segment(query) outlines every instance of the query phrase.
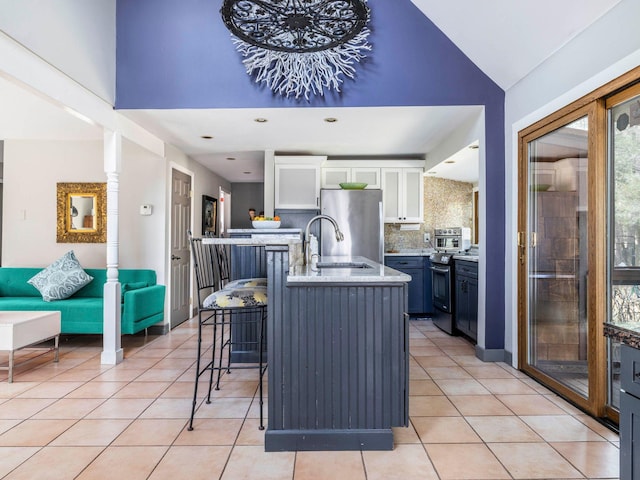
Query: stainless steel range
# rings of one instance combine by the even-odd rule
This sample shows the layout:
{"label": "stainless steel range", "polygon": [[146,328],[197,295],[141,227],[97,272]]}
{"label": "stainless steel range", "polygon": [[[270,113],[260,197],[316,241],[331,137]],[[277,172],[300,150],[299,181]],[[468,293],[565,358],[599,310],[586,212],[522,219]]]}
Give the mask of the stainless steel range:
{"label": "stainless steel range", "polygon": [[436,252],[430,256],[431,261],[432,291],[433,308],[434,312],[432,317],[433,323],[448,334],[453,334],[454,328],[454,292],[453,273],[454,269],[453,262],[453,253],[447,252]]}

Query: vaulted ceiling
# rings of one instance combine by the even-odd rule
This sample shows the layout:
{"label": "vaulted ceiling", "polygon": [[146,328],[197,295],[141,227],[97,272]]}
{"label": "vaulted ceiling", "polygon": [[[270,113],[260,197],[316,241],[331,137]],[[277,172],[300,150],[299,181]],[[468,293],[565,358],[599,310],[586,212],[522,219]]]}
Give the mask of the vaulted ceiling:
{"label": "vaulted ceiling", "polygon": [[[164,140],[177,146],[231,182],[261,181],[262,175],[262,151],[276,149],[281,144],[290,144],[292,134],[307,135],[298,139],[296,148],[301,151],[323,152],[336,156],[349,156],[365,151],[371,155],[389,155],[411,151],[427,151],[452,132],[456,125],[475,113],[474,109],[438,107],[366,109],[349,108],[333,109],[295,109],[267,112],[260,110],[230,110],[128,111],[127,115]],[[514,85],[560,48],[583,31],[622,0],[457,0],[453,2],[438,0],[411,0],[415,5],[439,28],[482,70],[502,88],[507,90]],[[101,138],[100,132],[66,113],[60,107],[0,77],[0,97],[3,107],[0,112],[0,139],[28,138],[92,139]],[[208,143],[199,136],[211,133],[206,131],[207,123],[218,124],[222,118],[231,130],[244,132],[242,138],[237,135],[227,142]],[[252,119],[269,115],[270,122],[265,125],[254,124]],[[336,124],[322,123],[325,117],[339,117]],[[396,135],[391,142],[382,139]],[[385,132],[384,137],[374,132]]]}

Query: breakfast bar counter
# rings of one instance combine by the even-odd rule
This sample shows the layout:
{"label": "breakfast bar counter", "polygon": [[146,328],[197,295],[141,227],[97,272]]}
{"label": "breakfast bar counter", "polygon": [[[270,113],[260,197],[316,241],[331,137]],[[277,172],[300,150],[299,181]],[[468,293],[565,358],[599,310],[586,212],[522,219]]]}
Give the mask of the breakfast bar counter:
{"label": "breakfast bar counter", "polygon": [[269,382],[268,426],[265,436],[265,451],[336,450],[393,450],[393,427],[408,426],[408,344],[407,287],[409,276],[362,257],[319,257],[316,270],[307,265],[290,265],[286,246],[266,246],[267,260],[269,309],[267,331]]}

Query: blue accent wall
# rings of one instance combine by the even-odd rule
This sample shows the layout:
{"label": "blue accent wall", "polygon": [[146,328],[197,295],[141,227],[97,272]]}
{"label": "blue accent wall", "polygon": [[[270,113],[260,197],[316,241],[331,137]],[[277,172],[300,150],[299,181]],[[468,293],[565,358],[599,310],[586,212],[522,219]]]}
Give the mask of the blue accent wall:
{"label": "blue accent wall", "polygon": [[485,349],[504,349],[504,327],[505,203],[504,180],[505,141],[504,136],[504,92],[474,64],[409,0],[368,0],[371,16],[369,41],[373,48],[366,59],[357,66],[356,80],[345,79],[341,93],[330,92],[323,97],[314,96],[309,100],[284,98],[257,84],[247,75],[220,15],[221,0],[117,0],[117,72],[116,109],[250,108],[485,105],[486,147],[487,262],[486,329]]}

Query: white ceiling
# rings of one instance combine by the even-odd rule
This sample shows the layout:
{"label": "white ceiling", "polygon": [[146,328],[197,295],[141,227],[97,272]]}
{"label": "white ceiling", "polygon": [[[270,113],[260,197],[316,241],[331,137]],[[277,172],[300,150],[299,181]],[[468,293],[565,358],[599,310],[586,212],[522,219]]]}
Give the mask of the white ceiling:
{"label": "white ceiling", "polygon": [[[323,108],[179,110],[164,110],[154,111],[140,110],[122,111],[127,117],[149,128],[151,132],[169,141],[200,163],[232,182],[258,182],[263,180],[264,150],[271,150],[281,154],[327,155],[332,158],[393,158],[403,157],[422,158],[451,134],[458,125],[465,123],[478,114],[479,107],[463,107]],[[324,122],[325,117],[338,119],[333,123]],[[268,122],[256,123],[255,118],[264,118]],[[210,135],[213,139],[202,139],[201,135]]]}
{"label": "white ceiling", "polygon": [[411,0],[415,5],[437,26],[484,72],[506,91],[554,53],[622,0],[459,0],[454,1],[432,0]]}
{"label": "white ceiling", "polygon": [[[321,154],[336,157],[360,156],[381,158],[395,156],[424,156],[455,130],[457,125],[474,115],[478,107],[389,107],[381,108],[230,109],[192,110],[137,110],[121,112],[167,142],[173,144],[230,182],[262,182],[264,150],[286,153]],[[547,58],[622,0],[457,0],[453,2],[438,0],[412,0],[475,64],[504,89],[511,87]],[[34,139],[95,140],[103,138],[100,130],[68,113],[62,107],[0,77],[0,139]],[[477,181],[477,150],[463,149],[456,163],[436,166],[437,176],[467,181]],[[474,154],[475,169],[465,158]],[[322,120],[333,116],[339,120],[330,124]],[[253,120],[261,116],[269,121],[259,124]],[[202,140],[201,135],[212,135],[212,140]]]}

